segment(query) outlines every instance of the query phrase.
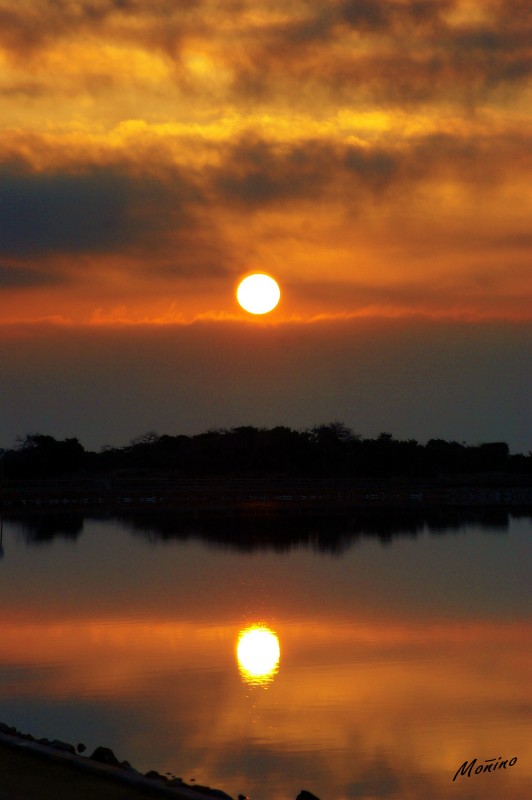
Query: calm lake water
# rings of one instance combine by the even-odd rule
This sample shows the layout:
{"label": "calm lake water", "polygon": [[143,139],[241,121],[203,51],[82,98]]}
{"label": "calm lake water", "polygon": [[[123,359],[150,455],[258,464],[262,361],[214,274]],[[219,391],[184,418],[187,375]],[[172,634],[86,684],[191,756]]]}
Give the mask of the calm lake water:
{"label": "calm lake water", "polygon": [[[145,515],[119,519],[75,516],[4,518],[0,572],[0,720],[39,736],[108,747],[143,771],[152,768],[259,800],[293,800],[303,787],[325,800],[369,799],[404,800],[528,800],[532,795],[532,636],[531,609],[532,518],[497,512],[495,516],[469,520],[445,515],[322,521],[228,520],[208,523]],[[495,772],[452,777],[465,761],[499,758],[518,761]]]}

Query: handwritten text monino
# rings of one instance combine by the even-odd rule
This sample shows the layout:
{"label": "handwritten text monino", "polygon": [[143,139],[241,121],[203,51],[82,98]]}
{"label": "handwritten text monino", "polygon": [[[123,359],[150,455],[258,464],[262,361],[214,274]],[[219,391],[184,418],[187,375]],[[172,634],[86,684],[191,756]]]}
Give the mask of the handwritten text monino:
{"label": "handwritten text monino", "polygon": [[501,755],[497,758],[484,759],[484,762],[475,767],[478,759],[475,758],[470,762],[465,761],[458,769],[453,778],[454,782],[459,775],[471,777],[472,773],[477,774],[488,772],[492,772],[514,766],[517,761],[517,757],[514,756],[511,760],[501,760]]}

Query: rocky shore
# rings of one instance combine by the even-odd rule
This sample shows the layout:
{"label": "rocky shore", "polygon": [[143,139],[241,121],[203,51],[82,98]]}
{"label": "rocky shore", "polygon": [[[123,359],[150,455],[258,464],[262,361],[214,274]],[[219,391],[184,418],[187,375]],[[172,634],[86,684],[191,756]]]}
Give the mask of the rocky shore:
{"label": "rocky shore", "polygon": [[[128,784],[150,794],[181,800],[236,800],[222,790],[196,784],[186,784],[182,778],[167,774],[163,775],[155,770],[150,770],[145,773],[138,772],[128,761],[120,761],[110,748],[98,746],[90,756],[83,755],[86,749],[83,743],[73,744],[56,739],[36,738],[28,733],[22,733],[15,728],[0,721],[0,744],[42,757],[69,764],[83,772],[95,772],[112,780]],[[320,800],[315,795],[303,788],[297,796],[295,800]],[[240,793],[237,800],[253,800],[248,796]]]}

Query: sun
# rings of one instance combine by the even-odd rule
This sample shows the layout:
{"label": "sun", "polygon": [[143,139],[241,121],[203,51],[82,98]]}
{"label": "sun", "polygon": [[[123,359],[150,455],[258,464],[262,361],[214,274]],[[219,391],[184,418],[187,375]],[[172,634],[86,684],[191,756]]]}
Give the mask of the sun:
{"label": "sun", "polygon": [[237,300],[242,308],[252,314],[259,315],[267,313],[273,310],[278,304],[280,297],[280,288],[276,281],[269,275],[262,273],[254,273],[244,278],[239,284],[237,290]]}

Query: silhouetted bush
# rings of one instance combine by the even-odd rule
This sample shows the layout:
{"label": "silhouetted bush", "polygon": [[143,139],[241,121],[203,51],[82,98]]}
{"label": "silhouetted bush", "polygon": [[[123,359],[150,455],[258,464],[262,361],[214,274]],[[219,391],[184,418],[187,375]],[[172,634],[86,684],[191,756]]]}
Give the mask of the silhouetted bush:
{"label": "silhouetted bush", "polygon": [[371,480],[388,480],[392,478],[434,479],[442,476],[492,474],[512,476],[532,474],[532,453],[511,455],[505,442],[483,443],[475,446],[432,438],[424,446],[413,439],[398,440],[385,431],[373,439],[363,439],[339,421],[303,430],[295,430],[281,425],[271,429],[246,426],[208,431],[194,436],[146,434],[133,440],[123,448],[105,447],[98,453],[85,450],[76,437],[59,441],[50,435],[28,434],[14,449],[3,452],[0,475],[7,479],[36,479],[113,473],[139,477],[167,475],[190,477],[212,476],[289,477],[352,477]]}

